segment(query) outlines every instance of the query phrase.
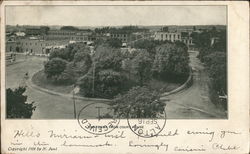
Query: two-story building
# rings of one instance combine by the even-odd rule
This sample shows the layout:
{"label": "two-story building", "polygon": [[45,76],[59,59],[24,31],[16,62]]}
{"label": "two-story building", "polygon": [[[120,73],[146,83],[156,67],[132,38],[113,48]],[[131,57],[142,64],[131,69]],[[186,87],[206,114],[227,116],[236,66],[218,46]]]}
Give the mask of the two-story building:
{"label": "two-story building", "polygon": [[165,40],[173,42],[178,41],[180,41],[184,43],[188,46],[193,45],[193,41],[191,36],[190,36],[188,32],[167,32],[159,31],[161,32],[156,32],[154,36],[154,40],[167,41]]}

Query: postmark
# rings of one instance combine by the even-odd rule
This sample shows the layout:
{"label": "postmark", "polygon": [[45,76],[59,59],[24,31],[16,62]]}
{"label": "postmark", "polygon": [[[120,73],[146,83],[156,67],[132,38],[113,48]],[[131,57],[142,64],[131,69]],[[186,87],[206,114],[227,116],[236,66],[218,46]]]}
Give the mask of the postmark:
{"label": "postmark", "polygon": [[[96,135],[101,135],[106,134],[112,131],[116,128],[117,128],[120,121],[120,119],[119,118],[115,118],[112,110],[107,104],[103,103],[90,103],[82,108],[79,113],[77,119],[79,124],[81,128],[89,133]],[[91,110],[96,110],[96,114],[92,115],[92,118],[86,118],[86,114]]]}
{"label": "postmark", "polygon": [[165,110],[161,118],[149,118],[145,119],[141,118],[139,119],[135,119],[127,118],[127,120],[129,127],[133,133],[134,133],[140,137],[147,138],[149,138],[157,136],[164,128],[166,124],[166,118],[167,118]]}

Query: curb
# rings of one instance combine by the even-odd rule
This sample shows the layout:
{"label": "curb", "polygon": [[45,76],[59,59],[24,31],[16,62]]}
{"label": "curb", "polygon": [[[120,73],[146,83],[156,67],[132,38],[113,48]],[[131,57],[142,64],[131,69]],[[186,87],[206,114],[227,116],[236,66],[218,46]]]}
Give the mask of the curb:
{"label": "curb", "polygon": [[[32,77],[33,79],[34,74],[39,73],[37,72],[44,70],[42,69],[40,70],[39,70],[31,75],[33,76],[27,80],[27,85],[32,88],[37,90],[40,91],[53,95],[60,96],[73,99],[73,95],[69,94],[66,94],[57,92],[43,88],[40,88],[42,87],[35,85],[32,81]],[[111,100],[107,99],[95,98],[91,98],[78,96],[74,96],[74,99],[82,100],[87,101],[98,101],[107,102],[111,102]]]}
{"label": "curb", "polygon": [[[27,85],[28,85],[32,88],[52,95],[60,96],[68,98],[72,98],[73,100],[73,96],[69,94],[66,94],[57,92],[43,88],[39,86],[38,86],[32,82],[32,77],[33,79],[34,74],[39,73],[37,72],[44,70],[42,69],[41,69],[34,73],[33,73],[31,78],[29,80],[28,78]],[[162,97],[168,96],[172,94],[176,93],[190,86],[191,86],[193,77],[192,75],[192,71],[190,69],[190,74],[186,82],[179,87],[169,92],[166,92],[160,95]],[[97,101],[110,102],[113,100],[109,99],[95,98],[84,97],[78,96],[74,96],[75,99],[89,101]]]}
{"label": "curb", "polygon": [[190,67],[190,71],[189,76],[185,83],[173,90],[169,92],[166,92],[160,95],[161,97],[165,97],[178,92],[182,90],[191,86],[192,85],[193,77],[192,70]]}

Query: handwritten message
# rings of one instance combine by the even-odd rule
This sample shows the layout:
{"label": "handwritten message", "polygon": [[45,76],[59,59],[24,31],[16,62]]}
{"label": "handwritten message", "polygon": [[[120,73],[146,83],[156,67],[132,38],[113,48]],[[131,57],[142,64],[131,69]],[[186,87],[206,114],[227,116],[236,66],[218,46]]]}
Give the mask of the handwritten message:
{"label": "handwritten message", "polygon": [[[120,125],[113,131],[106,134],[98,135],[92,134],[80,129],[71,130],[65,129],[53,129],[43,130],[35,129],[33,125],[28,129],[16,129],[10,132],[12,138],[6,151],[10,153],[21,152],[25,153],[28,152],[42,152],[46,153],[51,152],[60,152],[71,149],[78,150],[86,148],[95,149],[119,149],[119,147],[125,147],[130,152],[146,151],[155,152],[176,152],[180,153],[197,152],[201,153],[210,151],[227,153],[229,151],[236,151],[242,148],[237,142],[224,142],[236,137],[240,137],[242,133],[235,130],[214,130],[207,128],[201,129],[180,129],[176,128],[171,130],[166,128],[160,133],[149,138],[144,138],[137,135],[130,130],[128,125]],[[190,141],[196,141],[196,144],[191,143]]]}

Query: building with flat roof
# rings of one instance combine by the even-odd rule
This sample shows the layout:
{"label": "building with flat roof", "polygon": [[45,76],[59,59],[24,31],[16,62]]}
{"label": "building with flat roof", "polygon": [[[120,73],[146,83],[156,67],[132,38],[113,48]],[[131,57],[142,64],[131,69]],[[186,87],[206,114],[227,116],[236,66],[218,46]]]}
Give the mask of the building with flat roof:
{"label": "building with flat roof", "polygon": [[68,45],[69,42],[66,40],[48,40],[30,39],[27,38],[23,39],[17,39],[14,41],[7,41],[6,44],[6,52],[18,52],[22,53],[39,54],[47,54],[51,51],[47,50],[53,47],[55,47],[54,48]]}
{"label": "building with flat roof", "polygon": [[80,42],[86,41],[90,41],[91,38],[90,37],[92,33],[91,32],[81,31],[76,31],[60,30],[49,30],[47,34],[47,35],[44,36],[44,39],[47,40],[64,40]]}
{"label": "building with flat roof", "polygon": [[184,43],[188,46],[193,45],[193,41],[191,36],[190,38],[190,34],[187,32],[167,32],[159,31],[161,32],[156,32],[154,36],[154,40],[167,41],[175,42],[176,41],[180,41]]}
{"label": "building with flat roof", "polygon": [[132,35],[129,33],[115,32],[111,32],[110,35],[111,38],[115,38],[118,39],[124,43],[128,42],[132,40]]}

